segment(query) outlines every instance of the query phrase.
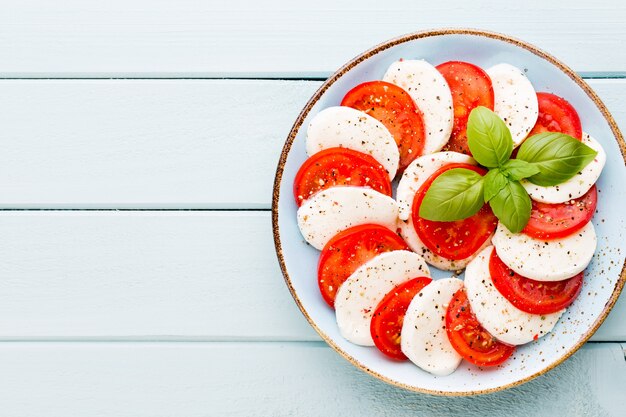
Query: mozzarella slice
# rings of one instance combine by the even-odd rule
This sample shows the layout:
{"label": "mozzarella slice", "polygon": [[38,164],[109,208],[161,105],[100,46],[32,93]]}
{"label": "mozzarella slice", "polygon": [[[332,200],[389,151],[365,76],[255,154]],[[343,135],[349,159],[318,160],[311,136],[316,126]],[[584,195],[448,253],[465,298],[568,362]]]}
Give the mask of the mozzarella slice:
{"label": "mozzarella slice", "polygon": [[304,202],[302,206],[298,209],[297,216],[298,225],[302,234],[307,242],[320,251],[332,237],[341,231],[353,226],[369,223],[379,224],[386,227],[395,232],[398,209],[395,200],[376,191],[363,187],[339,186],[320,191]]}
{"label": "mozzarella slice", "polygon": [[364,346],[373,346],[374,344],[370,331],[370,323],[374,311],[384,296],[397,286],[411,279],[418,277],[430,277],[430,271],[422,256],[409,251],[400,250],[381,254],[362,265],[340,286],[335,301],[336,317],[340,333],[350,342]]}
{"label": "mozzarella slice", "polygon": [[550,314],[543,315],[531,314],[521,311],[501,295],[494,285],[489,270],[489,262],[494,246],[489,246],[482,251],[467,267],[464,280],[467,296],[473,312],[479,322],[492,336],[505,343],[513,345],[521,345],[535,340],[551,331],[565,310]]}
{"label": "mozzarella slice", "polygon": [[451,163],[462,163],[476,165],[476,161],[471,157],[467,155],[455,152],[439,152],[434,154],[421,156],[413,161],[405,170],[398,185],[396,195],[399,207],[399,219],[404,220],[410,219],[411,213],[411,209],[415,194],[427,179],[435,172],[442,167]]}
{"label": "mozzarella slice", "polygon": [[536,239],[522,233],[512,233],[500,222],[492,241],[498,255],[507,266],[524,277],[539,281],[560,281],[571,277],[583,271],[590,262],[595,252],[597,242],[594,225],[590,222],[580,230],[572,235],[561,239],[545,241]]}
{"label": "mozzarella slice", "polygon": [[506,63],[502,63],[485,70],[491,79],[494,91],[494,112],[504,120],[510,130],[515,147],[520,145],[534,126],[538,117],[538,103],[536,93],[531,83],[523,72],[518,68]]}
{"label": "mozzarella slice", "polygon": [[[402,237],[412,250],[423,255],[428,263],[440,269],[455,271],[462,269],[473,259],[474,255],[462,260],[450,260],[436,255],[422,243],[415,230],[412,218],[412,207],[415,194],[427,179],[440,168],[451,163],[463,163],[476,165],[476,161],[468,155],[455,152],[440,152],[430,155],[425,155],[414,160],[404,171],[397,189],[397,199],[399,206],[399,215],[398,228]],[[486,239],[483,247],[490,244],[490,239]]]}
{"label": "mozzarella slice", "polygon": [[595,184],[599,177],[606,162],[606,154],[601,145],[587,133],[583,133],[582,142],[598,152],[597,157],[581,170],[576,176],[565,182],[555,186],[538,186],[526,180],[520,181],[532,199],[536,201],[553,204],[565,202],[583,196]]}
{"label": "mozzarella slice", "polygon": [[433,281],[425,287],[412,300],[405,315],[401,332],[401,350],[413,363],[422,369],[433,374],[442,376],[451,374],[458,366],[462,359],[450,344],[445,327],[445,313],[454,293],[463,287],[463,282],[456,278],[447,278]]}
{"label": "mozzarella slice", "polygon": [[383,80],[397,85],[406,90],[422,113],[426,132],[423,154],[429,154],[439,151],[448,141],[452,132],[454,116],[451,91],[445,79],[434,66],[423,60],[403,60],[394,62],[384,75]]}
{"label": "mozzarella slice", "polygon": [[336,147],[344,147],[370,155],[380,163],[389,174],[390,179],[394,178],[398,168],[399,160],[399,151],[393,136],[381,122],[361,111],[348,107],[336,106],[327,108],[319,112],[310,122],[307,130],[306,149],[309,156],[325,149]]}

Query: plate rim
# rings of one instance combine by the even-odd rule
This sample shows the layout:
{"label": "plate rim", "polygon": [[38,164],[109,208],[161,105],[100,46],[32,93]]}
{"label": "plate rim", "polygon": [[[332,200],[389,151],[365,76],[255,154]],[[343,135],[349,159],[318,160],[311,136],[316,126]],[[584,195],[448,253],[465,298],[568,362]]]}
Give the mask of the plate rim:
{"label": "plate rim", "polygon": [[603,102],[587,83],[569,67],[548,53],[525,41],[500,33],[478,29],[466,28],[444,28],[412,32],[383,42],[354,57],[335,72],[322,84],[307,102],[297,117],[289,133],[283,146],[277,166],[273,187],[271,212],[273,234],[275,249],[282,274],[289,291],[301,312],[320,337],[339,354],[354,366],[372,376],[394,386],[415,392],[441,396],[470,396],[497,392],[520,385],[548,372],[565,361],[582,347],[601,325],[609,314],[620,295],[626,281],[626,258],[612,293],[600,315],[593,324],[581,337],[574,346],[554,362],[536,373],[511,383],[492,388],[478,390],[458,391],[434,390],[412,386],[389,378],[371,369],[343,350],[327,335],[314,322],[302,304],[293,286],[286,267],[280,238],[278,204],[280,196],[280,186],[286,161],[296,136],[309,112],[330,86],[356,65],[383,51],[403,43],[423,38],[452,35],[467,35],[499,40],[522,48],[549,62],[561,70],[579,86],[595,104],[610,127],[619,147],[625,164],[626,164],[626,143],[615,121]]}

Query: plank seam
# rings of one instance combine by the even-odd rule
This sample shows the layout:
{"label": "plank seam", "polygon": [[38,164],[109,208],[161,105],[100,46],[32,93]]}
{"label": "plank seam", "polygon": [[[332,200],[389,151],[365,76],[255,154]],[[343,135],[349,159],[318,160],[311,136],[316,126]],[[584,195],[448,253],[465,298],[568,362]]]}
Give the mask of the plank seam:
{"label": "plank seam", "polygon": [[[156,75],[150,76],[143,75],[131,76],[122,75],[84,76],[77,75],[67,76],[0,76],[0,80],[237,80],[260,81],[279,81],[283,80],[288,81],[325,81],[333,74],[330,72],[317,76],[309,76],[282,74],[278,74],[274,76],[265,76],[241,74],[227,75],[185,76]],[[614,80],[626,79],[626,72],[603,72],[577,72],[584,79],[616,79]]]}
{"label": "plank seam", "polygon": [[271,344],[287,344],[308,345],[330,347],[323,340],[287,340],[239,339],[226,339],[222,340],[200,339],[189,338],[173,339],[150,338],[144,339],[138,339],[134,338],[130,339],[122,338],[116,339],[80,338],[56,338],[52,339],[36,338],[30,338],[8,339],[0,338],[0,345],[5,345],[25,343],[36,344],[62,344],[67,343],[78,344],[82,343],[91,344],[138,344],[138,345],[155,343],[156,344],[168,344],[172,345],[179,344]]}
{"label": "plank seam", "polygon": [[[225,343],[257,343],[278,344],[283,343],[306,344],[312,344],[330,347],[322,340],[304,340],[277,338],[266,338],[260,337],[256,338],[244,337],[240,338],[234,337],[187,337],[147,336],[143,337],[139,336],[125,337],[103,336],[101,337],[21,337],[17,338],[5,337],[0,337],[0,344],[23,343],[95,343],[109,344],[126,343],[161,343],[165,344],[198,343],[216,344]],[[626,342],[612,341],[602,340],[604,341],[588,341],[587,344],[595,344],[599,345],[608,344],[618,344],[623,349],[626,357]]]}
{"label": "plank seam", "polygon": [[79,212],[83,211],[94,212],[176,212],[271,212],[271,208],[0,208],[0,212]]}

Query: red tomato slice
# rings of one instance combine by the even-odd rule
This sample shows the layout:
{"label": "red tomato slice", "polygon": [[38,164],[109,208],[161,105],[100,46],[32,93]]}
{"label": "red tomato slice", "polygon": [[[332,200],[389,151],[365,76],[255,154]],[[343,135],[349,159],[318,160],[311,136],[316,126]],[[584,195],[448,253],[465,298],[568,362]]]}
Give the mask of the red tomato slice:
{"label": "red tomato slice", "polygon": [[507,345],[497,340],[484,329],[480,324],[473,313],[464,289],[462,288],[455,293],[447,309],[446,313],[445,322],[447,334],[453,348],[466,360],[478,366],[495,366],[504,362],[515,350],[514,346]]}
{"label": "red tomato slice", "polygon": [[303,163],[295,177],[294,184],[294,195],[298,207],[315,192],[335,186],[366,186],[389,196],[393,195],[388,173],[372,156],[346,148],[331,148],[319,152],[311,156]]}
{"label": "red tomato slice", "polygon": [[373,81],[363,83],[350,90],[342,100],[341,105],[354,108],[363,111],[381,122],[392,134],[399,149],[400,155],[399,174],[403,171],[413,160],[422,154],[425,138],[425,131],[421,113],[408,93],[400,87],[383,81]]}
{"label": "red tomato slice", "polygon": [[334,301],[339,287],[357,268],[377,255],[386,252],[397,250],[410,250],[406,244],[397,234],[382,226],[374,224],[364,224],[347,229],[337,234],[326,244],[321,253],[318,266],[318,282],[321,293],[328,305],[334,308]]}
{"label": "red tomato slice", "polygon": [[394,359],[401,360],[405,360],[406,356],[401,352],[401,331],[405,314],[412,299],[427,285],[433,280],[427,277],[419,277],[408,281],[400,285],[386,295],[376,308],[373,314],[370,330],[372,337],[377,348],[384,354]]}
{"label": "red tomato slice", "polygon": [[551,93],[539,92],[537,94],[539,109],[539,113],[538,120],[528,136],[544,132],[560,132],[582,140],[582,128],[580,119],[576,111],[571,104],[564,99]]}
{"label": "red tomato slice", "polygon": [[447,222],[431,221],[419,217],[419,208],[428,189],[436,178],[445,171],[455,168],[462,168],[469,169],[483,175],[488,171],[484,169],[470,164],[452,163],[439,169],[425,181],[415,195],[412,208],[412,218],[417,235],[427,248],[437,255],[450,260],[459,260],[467,258],[476,252],[493,233],[496,229],[498,220],[487,203],[473,216],[462,220]]}
{"label": "red tomato slice", "polygon": [[502,295],[516,307],[525,312],[533,314],[548,314],[556,312],[571,305],[581,291],[583,282],[583,272],[567,280],[543,282],[531,280],[516,273],[505,265],[498,256],[494,249],[490,258],[489,268],[491,277],[496,288]]}
{"label": "red tomato slice", "polygon": [[446,80],[450,88],[452,94],[454,111],[454,123],[451,137],[444,149],[445,150],[463,153],[471,155],[468,145],[466,131],[468,118],[471,111],[478,106],[483,106],[493,110],[494,108],[494,93],[491,80],[487,73],[477,66],[470,63],[458,61],[451,61],[439,65],[436,67]]}
{"label": "red tomato slice", "polygon": [[575,233],[587,224],[591,219],[595,211],[597,203],[597,190],[595,184],[587,193],[577,199],[572,200],[568,202],[557,204],[549,204],[532,201],[532,207],[531,216],[529,221],[522,232],[534,238],[542,240],[548,240],[564,238]]}

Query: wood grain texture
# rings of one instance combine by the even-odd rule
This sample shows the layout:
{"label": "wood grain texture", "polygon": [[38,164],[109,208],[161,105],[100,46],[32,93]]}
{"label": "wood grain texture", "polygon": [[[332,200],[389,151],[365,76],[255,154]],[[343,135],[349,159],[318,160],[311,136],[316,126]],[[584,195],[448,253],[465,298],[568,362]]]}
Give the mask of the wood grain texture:
{"label": "wood grain texture", "polygon": [[0,407],[5,415],[28,417],[34,416],[61,417],[80,415],[99,417],[130,415],[137,417],[183,416],[187,417],[243,415],[248,416],[319,416],[322,412],[326,416],[455,416],[476,417],[504,415],[513,417],[566,416],[621,416],[623,409],[620,400],[626,380],[626,364],[620,344],[588,344],[574,356],[551,372],[524,385],[506,391],[474,398],[443,398],[413,393],[392,387],[359,371],[322,343],[134,343],[0,343],[0,366],[3,376],[0,380]]}
{"label": "wood grain texture", "polygon": [[[222,341],[320,341],[297,309],[283,281],[274,252],[271,231],[270,212],[96,212],[45,212],[0,212],[0,312],[0,340],[40,339],[197,340]],[[591,340],[599,341],[626,341],[626,302],[623,296],[605,323]]]}
{"label": "wood grain texture", "polygon": [[[0,120],[2,127],[0,138],[0,208],[269,208],[274,172],[283,143],[299,111],[321,83],[306,81],[228,80],[0,80]],[[588,81],[607,104],[619,124],[626,127],[626,80],[594,80]]]}
{"label": "wood grain texture", "polygon": [[0,213],[0,277],[0,337],[5,338],[100,338],[159,339],[164,338],[226,340],[319,340],[306,323],[292,300],[280,274],[272,243],[269,213],[231,212],[227,213],[179,212],[57,212],[44,214],[40,212]]}
{"label": "wood grain texture", "polygon": [[561,0],[549,2],[534,0],[523,2],[482,1],[478,7],[474,2],[400,0],[387,5],[374,0],[336,2],[332,0],[297,3],[280,0],[249,1],[235,0],[226,4],[188,0],[177,1],[119,0],[100,2],[68,0],[61,4],[35,1],[4,2],[0,8],[0,77],[217,77],[230,76],[245,77],[326,76],[352,57],[375,44],[406,33],[433,28],[477,26],[483,29],[503,32],[535,44],[557,56],[578,71],[593,72],[626,72],[626,55],[610,51],[620,51],[626,38],[626,7],[624,3],[607,0],[591,2]]}
{"label": "wood grain texture", "polygon": [[273,177],[282,144],[302,106],[319,86],[319,82],[175,80],[77,80],[29,81],[2,80],[0,84],[0,112],[3,121],[0,141],[0,207],[23,208],[27,207],[170,208],[268,208]]}

